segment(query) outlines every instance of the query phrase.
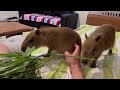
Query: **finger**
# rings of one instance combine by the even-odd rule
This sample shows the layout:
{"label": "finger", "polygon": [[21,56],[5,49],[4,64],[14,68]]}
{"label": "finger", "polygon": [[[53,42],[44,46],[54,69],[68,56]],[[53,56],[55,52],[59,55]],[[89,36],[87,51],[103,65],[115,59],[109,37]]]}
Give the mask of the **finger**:
{"label": "finger", "polygon": [[75,45],[75,52],[74,50],[73,54],[77,54],[78,56],[80,53],[80,45],[79,47],[76,43]]}
{"label": "finger", "polygon": [[65,55],[70,56],[71,54],[67,51],[64,52]]}

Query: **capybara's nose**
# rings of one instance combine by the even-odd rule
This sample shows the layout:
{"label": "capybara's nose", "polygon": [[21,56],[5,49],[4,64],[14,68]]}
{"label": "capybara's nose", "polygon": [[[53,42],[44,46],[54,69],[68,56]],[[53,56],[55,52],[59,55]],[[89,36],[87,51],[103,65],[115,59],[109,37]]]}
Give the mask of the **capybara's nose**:
{"label": "capybara's nose", "polygon": [[88,63],[88,60],[84,60],[86,59],[80,61],[85,65],[89,64]]}
{"label": "capybara's nose", "polygon": [[21,49],[24,53],[26,49],[23,47]]}

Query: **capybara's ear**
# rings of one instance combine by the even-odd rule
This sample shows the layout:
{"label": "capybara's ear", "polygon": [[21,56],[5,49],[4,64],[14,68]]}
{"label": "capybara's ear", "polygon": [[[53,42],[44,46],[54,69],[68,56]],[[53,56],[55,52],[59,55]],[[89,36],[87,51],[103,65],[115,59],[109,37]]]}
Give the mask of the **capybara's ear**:
{"label": "capybara's ear", "polygon": [[85,34],[86,39],[88,39],[88,37],[86,33]]}
{"label": "capybara's ear", "polygon": [[41,33],[41,31],[39,29],[35,31],[36,35],[38,35],[38,37]]}
{"label": "capybara's ear", "polygon": [[101,38],[100,34],[96,39],[97,43]]}

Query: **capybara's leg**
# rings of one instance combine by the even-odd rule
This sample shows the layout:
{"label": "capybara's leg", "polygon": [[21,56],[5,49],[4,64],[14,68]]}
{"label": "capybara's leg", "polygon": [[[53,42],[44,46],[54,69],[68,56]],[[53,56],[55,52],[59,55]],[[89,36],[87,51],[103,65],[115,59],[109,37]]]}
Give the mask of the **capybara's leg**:
{"label": "capybara's leg", "polygon": [[109,49],[108,55],[112,55],[113,53],[112,54],[112,49]]}
{"label": "capybara's leg", "polygon": [[90,67],[95,68],[97,67],[96,63],[98,59],[101,55],[103,53],[99,53],[95,56],[94,60],[93,60],[91,65],[90,66]]}

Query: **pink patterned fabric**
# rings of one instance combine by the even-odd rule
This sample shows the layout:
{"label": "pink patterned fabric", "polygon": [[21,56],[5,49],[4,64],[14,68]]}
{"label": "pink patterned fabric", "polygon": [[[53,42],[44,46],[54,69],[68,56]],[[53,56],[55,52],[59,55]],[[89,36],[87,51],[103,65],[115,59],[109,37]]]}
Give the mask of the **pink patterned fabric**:
{"label": "pink patterned fabric", "polygon": [[56,17],[47,15],[41,14],[25,14],[21,16],[20,19],[23,20],[33,21],[38,22],[42,22],[46,23],[57,26],[60,26],[61,25],[60,21],[61,23],[61,18],[56,16],[54,16]]}

